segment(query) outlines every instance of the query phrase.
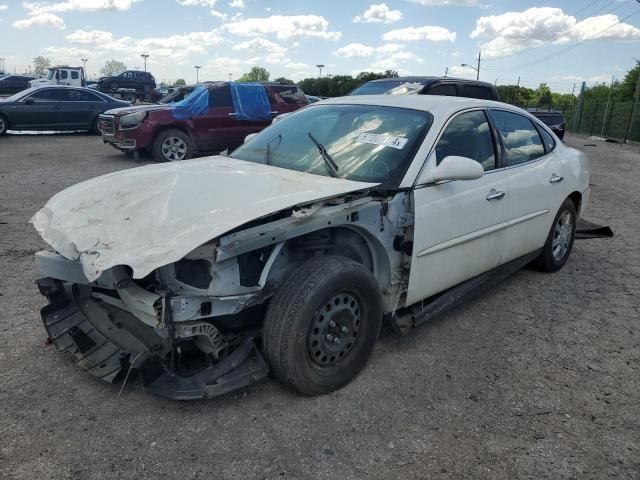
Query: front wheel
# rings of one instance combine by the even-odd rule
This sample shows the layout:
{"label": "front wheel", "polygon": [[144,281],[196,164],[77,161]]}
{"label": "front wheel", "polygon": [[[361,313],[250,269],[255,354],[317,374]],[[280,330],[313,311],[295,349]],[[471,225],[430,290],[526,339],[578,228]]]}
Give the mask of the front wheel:
{"label": "front wheel", "polygon": [[160,162],[185,160],[191,158],[192,154],[192,145],[191,140],[187,134],[177,129],[170,129],[162,132],[156,137],[153,146],[153,156],[155,160]]}
{"label": "front wheel", "polygon": [[116,91],[118,88],[118,84],[117,82],[113,82],[110,84],[110,88],[112,91]]}
{"label": "front wheel", "polygon": [[536,259],[535,264],[540,270],[548,272],[555,272],[561,269],[567,261],[572,249],[575,237],[577,213],[575,205],[571,199],[566,199],[561,206],[555,218],[540,256]]}
{"label": "front wheel", "polygon": [[379,334],[383,315],[382,295],[376,279],[366,267],[349,259],[335,256],[321,256],[304,262],[278,290],[272,299],[266,313],[263,331],[263,349],[267,360],[277,378],[303,395],[318,395],[336,390],[347,384],[362,370],[371,354]]}
{"label": "front wheel", "polygon": [[99,117],[96,117],[94,121],[92,131],[97,135],[102,135],[102,129],[100,123]]}

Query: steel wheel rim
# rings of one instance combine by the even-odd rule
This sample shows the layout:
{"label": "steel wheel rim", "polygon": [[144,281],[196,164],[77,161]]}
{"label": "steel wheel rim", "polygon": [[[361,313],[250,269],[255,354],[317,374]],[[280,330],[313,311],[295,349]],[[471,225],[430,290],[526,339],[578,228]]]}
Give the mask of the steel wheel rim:
{"label": "steel wheel rim", "polygon": [[177,161],[182,160],[186,157],[187,151],[187,147],[186,142],[182,139],[178,137],[169,137],[163,141],[161,148],[162,153],[165,158],[170,161]]}
{"label": "steel wheel rim", "polygon": [[554,231],[552,243],[552,252],[553,258],[557,261],[562,260],[568,252],[573,233],[573,222],[571,213],[566,209],[559,217],[554,228]]}
{"label": "steel wheel rim", "polygon": [[0,133],[4,133],[6,126],[6,125],[3,119],[1,117],[0,120]]}
{"label": "steel wheel rim", "polygon": [[341,291],[332,295],[315,313],[309,329],[307,340],[307,354],[310,361],[314,366],[324,368],[332,367],[345,359],[354,348],[360,333],[362,322],[362,311],[360,302],[354,294],[346,291]]}
{"label": "steel wheel rim", "polygon": [[99,118],[95,123],[95,126],[97,133],[102,134],[102,129]]}

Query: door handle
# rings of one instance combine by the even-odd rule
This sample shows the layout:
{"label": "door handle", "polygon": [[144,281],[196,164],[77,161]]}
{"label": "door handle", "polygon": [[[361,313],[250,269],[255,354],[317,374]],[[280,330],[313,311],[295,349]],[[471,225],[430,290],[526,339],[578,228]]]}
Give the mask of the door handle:
{"label": "door handle", "polygon": [[498,191],[494,189],[493,188],[485,198],[489,201],[502,199],[506,194],[504,191]]}
{"label": "door handle", "polygon": [[559,176],[554,173],[549,180],[549,182],[553,184],[562,182],[564,178],[565,177]]}

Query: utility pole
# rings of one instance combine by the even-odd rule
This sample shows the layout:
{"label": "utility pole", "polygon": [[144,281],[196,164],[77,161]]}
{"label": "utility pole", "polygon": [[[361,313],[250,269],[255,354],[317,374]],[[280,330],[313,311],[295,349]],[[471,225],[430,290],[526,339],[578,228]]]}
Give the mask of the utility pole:
{"label": "utility pole", "polygon": [[317,64],[316,66],[319,70],[319,78],[322,78],[322,69],[326,67],[325,66],[324,64]]}
{"label": "utility pole", "polygon": [[481,52],[480,50],[478,54],[477,67],[477,80],[479,80],[480,71],[481,61]]}
{"label": "utility pole", "polygon": [[606,105],[605,110],[602,127],[601,130],[601,135],[599,136],[603,137],[604,135],[604,131],[606,123],[609,108],[614,80],[614,76],[612,76],[611,84],[609,93]]}
{"label": "utility pole", "polygon": [[573,132],[577,134],[580,124],[584,102],[584,95],[586,87],[586,82],[583,81],[582,83],[579,101],[576,111],[573,124]]}
{"label": "utility pole", "polygon": [[514,97],[512,103],[512,104],[517,106],[518,94],[519,87],[520,81],[520,77],[519,75],[517,82],[517,84],[514,91]]}
{"label": "utility pole", "polygon": [[635,108],[637,103],[640,98],[640,74],[636,81],[636,87],[634,95],[629,120],[626,129],[623,143],[627,143],[629,134],[630,133],[631,125],[633,121],[633,117],[635,112]]}
{"label": "utility pole", "polygon": [[229,80],[231,83],[232,77],[232,73],[229,73]]}
{"label": "utility pole", "polygon": [[447,78],[448,74],[449,67],[446,67],[444,78]]}
{"label": "utility pole", "polygon": [[202,67],[198,65],[194,66],[194,67],[196,70],[196,84],[200,83],[199,82],[199,69]]}
{"label": "utility pole", "polygon": [[144,59],[144,70],[146,73],[147,69],[147,58],[151,55],[147,54],[143,54],[139,55]]}

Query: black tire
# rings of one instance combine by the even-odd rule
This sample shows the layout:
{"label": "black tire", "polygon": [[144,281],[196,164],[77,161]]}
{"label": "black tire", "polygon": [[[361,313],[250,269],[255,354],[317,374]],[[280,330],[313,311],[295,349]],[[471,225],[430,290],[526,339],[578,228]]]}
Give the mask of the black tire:
{"label": "black tire", "polygon": [[102,131],[100,125],[99,117],[97,116],[94,120],[92,130],[96,135],[98,135],[102,136]]}
{"label": "black tire", "polygon": [[[555,272],[561,269],[567,261],[571,252],[575,238],[577,214],[575,204],[571,199],[567,198],[561,206],[553,222],[545,244],[539,257],[535,260],[534,264],[539,270],[547,272]],[[571,223],[570,228],[566,229],[564,235],[558,231],[563,229],[559,225],[560,218],[569,218]],[[553,245],[555,240],[561,240],[557,243],[561,245],[566,243],[566,248],[557,249],[557,245]],[[554,254],[554,248],[556,249]]]}
{"label": "black tire", "polygon": [[[161,132],[154,140],[152,151],[154,159],[159,162],[176,161],[186,160],[192,157],[193,151],[192,143],[188,134],[176,129],[168,129]],[[180,145],[179,151],[176,151],[176,156],[166,152],[166,143],[171,139],[178,139],[183,143],[176,143]],[[183,153],[182,144],[184,145],[184,155]]]}
{"label": "black tire", "polygon": [[8,128],[9,130],[9,125],[8,121],[5,116],[1,115],[0,116],[0,136],[5,135],[6,135]]}
{"label": "black tire", "polygon": [[118,84],[117,82],[113,82],[110,84],[110,88],[112,91],[116,91],[117,90],[119,85]]}
{"label": "black tire", "polygon": [[[272,371],[278,379],[303,395],[315,395],[324,394],[340,388],[350,382],[363,368],[372,352],[380,331],[383,313],[382,295],[376,279],[366,267],[347,258],[334,256],[320,256],[305,262],[282,285],[271,300],[265,316],[263,332],[263,351]],[[341,339],[339,344],[335,341],[336,337]]]}

